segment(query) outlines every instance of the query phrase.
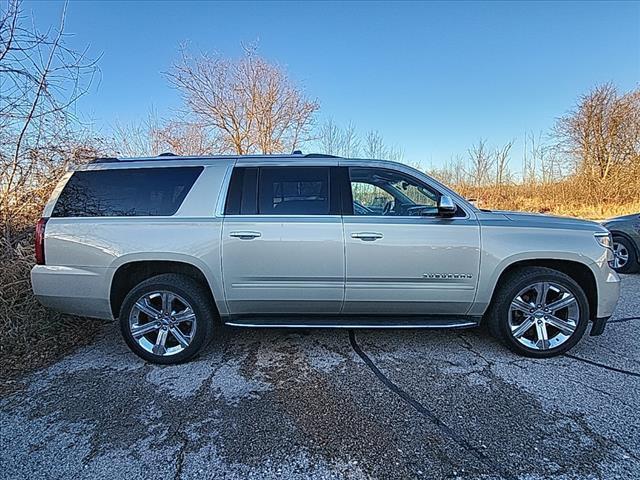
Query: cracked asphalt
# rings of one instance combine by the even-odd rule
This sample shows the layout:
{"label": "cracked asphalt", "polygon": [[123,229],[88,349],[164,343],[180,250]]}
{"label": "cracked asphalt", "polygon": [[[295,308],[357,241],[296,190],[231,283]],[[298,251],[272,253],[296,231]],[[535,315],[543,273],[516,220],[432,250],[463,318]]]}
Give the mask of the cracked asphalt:
{"label": "cracked asphalt", "polygon": [[106,326],[93,344],[26,378],[24,389],[0,399],[0,479],[158,478],[195,479],[240,478],[433,478],[535,479],[640,478],[640,275],[623,277],[623,294],[614,318],[602,337],[586,337],[569,355],[544,361],[516,357],[480,330],[447,331],[248,330],[225,328],[199,358],[185,365],[161,367],[144,363],[127,350],[114,323]]}

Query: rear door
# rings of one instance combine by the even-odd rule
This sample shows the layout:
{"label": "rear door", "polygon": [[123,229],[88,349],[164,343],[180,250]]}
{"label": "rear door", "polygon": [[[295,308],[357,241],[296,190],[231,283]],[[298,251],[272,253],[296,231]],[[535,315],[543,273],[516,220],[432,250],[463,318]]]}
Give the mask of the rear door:
{"label": "rear door", "polygon": [[402,172],[386,167],[349,167],[350,188],[345,189],[353,198],[345,204],[346,213],[344,217],[346,268],[345,314],[462,315],[468,311],[475,297],[480,261],[480,235],[478,223],[474,216],[460,208],[456,217],[450,218],[437,217],[437,201],[440,193],[422,181]]}
{"label": "rear door", "polygon": [[234,168],[227,198],[223,228],[222,259],[225,296],[230,315],[272,314],[339,314],[344,298],[344,245],[338,184],[331,179],[332,173],[337,167],[323,166],[262,166]]}

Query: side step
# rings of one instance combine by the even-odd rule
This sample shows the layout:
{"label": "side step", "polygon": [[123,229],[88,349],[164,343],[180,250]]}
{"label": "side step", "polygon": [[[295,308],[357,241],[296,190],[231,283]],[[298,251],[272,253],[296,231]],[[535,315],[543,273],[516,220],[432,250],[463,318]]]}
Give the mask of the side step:
{"label": "side step", "polygon": [[409,329],[414,328],[444,329],[449,328],[469,328],[478,326],[481,317],[457,316],[379,316],[373,315],[359,316],[333,316],[329,315],[299,316],[284,315],[254,316],[233,316],[223,319],[225,325],[237,327],[266,328],[363,328],[377,329],[381,328],[398,329],[405,328]]}

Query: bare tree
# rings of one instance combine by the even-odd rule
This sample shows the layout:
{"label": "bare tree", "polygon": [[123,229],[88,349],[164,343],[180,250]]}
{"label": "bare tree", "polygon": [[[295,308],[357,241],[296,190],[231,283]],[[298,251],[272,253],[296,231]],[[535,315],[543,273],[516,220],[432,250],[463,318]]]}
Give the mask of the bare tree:
{"label": "bare tree", "polygon": [[321,153],[340,156],[347,158],[354,158],[359,156],[361,142],[354,124],[350,121],[345,128],[339,126],[331,119],[321,125],[317,134],[316,140]]}
{"label": "bare tree", "polygon": [[510,181],[511,173],[509,167],[509,162],[510,152],[513,145],[513,140],[508,142],[500,148],[497,148],[494,152],[494,161],[496,173],[495,181],[499,186]]}
{"label": "bare tree", "polygon": [[491,174],[495,161],[486,144],[486,140],[480,139],[477,144],[474,144],[468,151],[468,155],[469,163],[466,170],[467,176],[471,178],[472,182],[477,186],[481,186],[486,185],[490,182]]}
{"label": "bare tree", "polygon": [[159,140],[157,133],[160,127],[159,122],[154,112],[150,112],[145,120],[123,123],[117,120],[112,127],[112,134],[109,140],[109,154],[115,156],[129,157],[154,156],[162,153],[162,146]]}
{"label": "bare tree", "polygon": [[331,119],[329,119],[320,126],[318,132],[318,139],[319,147],[322,153],[330,155],[339,155],[342,147],[342,129]]}
{"label": "bare tree", "polygon": [[201,125],[192,122],[177,120],[161,121],[152,110],[145,120],[124,124],[116,122],[113,128],[113,132],[109,144],[109,154],[118,156],[133,157],[146,156],[150,155],[154,156],[164,152],[170,152],[179,155],[202,155],[222,153],[222,148],[218,138],[213,136],[209,130]]}
{"label": "bare tree", "polygon": [[81,160],[85,155],[91,155],[93,148],[84,143],[95,140],[77,131],[78,123],[73,114],[72,105],[87,92],[96,71],[96,62],[87,57],[87,50],[75,51],[66,44],[65,24],[66,4],[64,4],[59,25],[43,33],[28,23],[22,12],[20,0],[8,0],[0,14],[0,208],[5,240],[9,237],[13,226],[24,212],[36,205],[39,209],[44,198],[68,162]]}
{"label": "bare tree", "polygon": [[402,161],[404,157],[404,152],[400,147],[387,145],[381,133],[376,130],[368,131],[363,140],[359,135],[356,127],[351,121],[344,127],[339,126],[332,120],[327,120],[318,130],[317,142],[321,152],[323,153],[341,156],[347,158],[355,158],[361,155],[366,158]]}
{"label": "bare tree", "polygon": [[196,124],[213,129],[223,143],[222,149],[239,154],[289,152],[305,141],[312,125],[315,112],[320,108],[318,102],[308,98],[300,87],[294,84],[284,70],[257,55],[254,48],[245,48],[243,56],[235,61],[220,56],[203,54],[195,57],[182,48],[180,58],[166,75],[170,83],[181,92],[187,110],[195,119]]}
{"label": "bare tree", "polygon": [[560,150],[569,155],[575,172],[601,182],[622,172],[637,169],[640,159],[640,89],[636,89],[628,93],[620,95],[613,84],[605,84],[596,87],[587,94],[582,96],[574,109],[566,115],[558,120],[554,131]]}
{"label": "bare tree", "polygon": [[342,131],[339,154],[340,156],[348,158],[355,158],[360,156],[361,146],[361,142],[355,124],[350,121]]}
{"label": "bare tree", "polygon": [[364,141],[364,154],[365,158],[380,159],[398,161],[403,161],[404,154],[401,148],[387,145],[381,133],[376,130],[371,130],[366,135]]}

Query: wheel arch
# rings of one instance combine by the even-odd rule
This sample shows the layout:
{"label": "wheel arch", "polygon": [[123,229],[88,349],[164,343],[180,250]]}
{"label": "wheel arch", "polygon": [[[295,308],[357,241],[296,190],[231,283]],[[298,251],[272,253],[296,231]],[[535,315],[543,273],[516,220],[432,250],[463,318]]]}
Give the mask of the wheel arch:
{"label": "wheel arch", "polygon": [[205,267],[189,259],[154,259],[139,258],[121,261],[114,269],[109,288],[109,300],[113,318],[118,318],[121,306],[128,292],[142,281],[157,275],[168,273],[174,273],[184,275],[203,285],[210,295],[211,302],[216,310],[215,315],[220,315],[222,296],[217,285],[211,282],[211,276]]}
{"label": "wheel arch", "polygon": [[534,267],[544,267],[559,271],[571,277],[584,291],[587,297],[590,315],[590,319],[593,320],[597,317],[598,297],[596,278],[590,267],[586,264],[574,260],[546,259],[526,259],[513,262],[506,266],[500,273],[494,286],[488,311],[493,303],[497,293],[505,278],[509,273],[519,268]]}
{"label": "wheel arch", "polygon": [[610,230],[612,237],[616,236],[624,238],[629,241],[633,248],[634,248],[636,256],[639,260],[640,262],[640,247],[634,240],[630,235],[623,231],[613,229],[615,230]]}

